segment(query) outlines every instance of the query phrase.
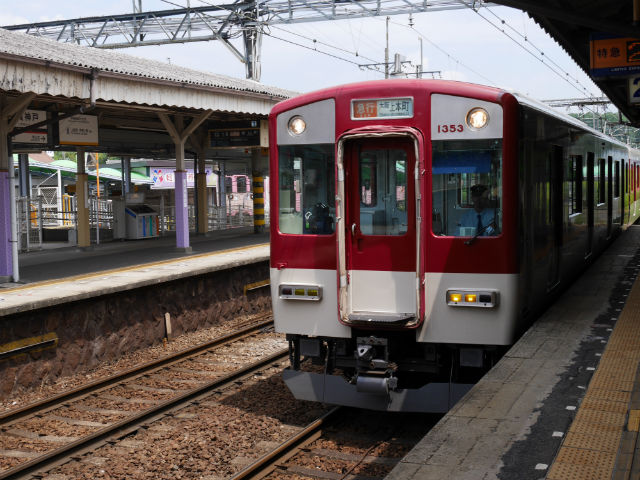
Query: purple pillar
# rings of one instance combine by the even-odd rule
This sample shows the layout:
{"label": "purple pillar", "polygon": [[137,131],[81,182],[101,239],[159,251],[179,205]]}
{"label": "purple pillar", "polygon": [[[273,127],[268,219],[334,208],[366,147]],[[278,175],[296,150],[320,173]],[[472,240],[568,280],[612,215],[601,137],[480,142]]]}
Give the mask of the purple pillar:
{"label": "purple pillar", "polygon": [[13,271],[11,235],[11,214],[10,193],[9,176],[7,171],[0,171],[0,277],[13,277]]}
{"label": "purple pillar", "polygon": [[182,249],[189,249],[189,230],[188,207],[187,180],[187,171],[175,170],[175,208],[176,234],[177,248]]}

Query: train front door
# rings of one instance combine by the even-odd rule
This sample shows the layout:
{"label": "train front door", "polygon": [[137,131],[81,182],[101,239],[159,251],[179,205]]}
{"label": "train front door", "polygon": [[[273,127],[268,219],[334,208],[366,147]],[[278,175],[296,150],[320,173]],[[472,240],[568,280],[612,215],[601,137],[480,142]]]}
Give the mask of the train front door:
{"label": "train front door", "polygon": [[348,141],[344,159],[344,172],[345,234],[344,251],[348,286],[342,314],[351,323],[402,325],[415,320],[417,311],[416,278],[417,263],[416,242],[415,145],[411,138],[365,138]]}

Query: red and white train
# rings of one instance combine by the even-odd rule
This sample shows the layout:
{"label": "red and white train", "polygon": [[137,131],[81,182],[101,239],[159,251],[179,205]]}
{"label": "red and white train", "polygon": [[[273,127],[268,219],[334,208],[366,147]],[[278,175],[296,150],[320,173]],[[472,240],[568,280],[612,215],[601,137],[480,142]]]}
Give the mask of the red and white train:
{"label": "red and white train", "polygon": [[288,334],[291,366],[283,372],[286,383],[297,398],[380,410],[444,412],[449,409],[529,326],[538,314],[601,252],[622,228],[638,219],[639,152],[539,103],[518,94],[484,86],[440,80],[387,80],[346,85],[303,95],[277,104],[270,115],[271,189],[271,288],[276,331]]}

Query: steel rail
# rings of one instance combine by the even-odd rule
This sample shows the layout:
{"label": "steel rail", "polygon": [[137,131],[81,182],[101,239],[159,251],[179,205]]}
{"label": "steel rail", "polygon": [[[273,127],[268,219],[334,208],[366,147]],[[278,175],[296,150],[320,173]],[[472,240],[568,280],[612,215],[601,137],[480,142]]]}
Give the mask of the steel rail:
{"label": "steel rail", "polygon": [[343,409],[338,406],[332,409],[311,423],[301,431],[281,444],[277,448],[261,457],[255,462],[231,477],[231,480],[252,479],[260,479],[272,472],[277,467],[277,463],[281,461],[286,460],[295,454],[304,446],[319,438],[322,434],[322,429],[329,420],[333,420],[337,413]]}
{"label": "steel rail", "polygon": [[82,385],[78,387],[16,409],[0,414],[0,427],[4,427],[26,417],[58,406],[62,403],[79,398],[158,368],[164,367],[205,351],[210,348],[224,344],[255,332],[272,324],[273,320],[268,320],[250,326],[232,333],[214,339],[209,342],[171,354],[167,356],[129,369],[119,373]]}
{"label": "steel rail", "polygon": [[288,356],[288,349],[283,349],[265,358],[192,390],[157,405],[138,414],[133,415],[71,443],[8,470],[0,473],[0,480],[15,480],[46,471],[68,461],[72,457],[85,453],[110,440],[114,440],[130,434],[145,424],[155,421],[167,414],[171,410],[183,407],[211,394],[212,391],[239,379],[276,361]]}

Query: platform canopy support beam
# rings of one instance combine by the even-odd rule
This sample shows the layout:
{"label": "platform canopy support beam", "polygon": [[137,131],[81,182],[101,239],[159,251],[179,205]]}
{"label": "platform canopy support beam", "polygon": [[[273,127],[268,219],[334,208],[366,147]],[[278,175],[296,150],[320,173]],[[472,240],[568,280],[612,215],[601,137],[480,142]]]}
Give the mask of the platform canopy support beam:
{"label": "platform canopy support beam", "polygon": [[251,151],[253,199],[254,229],[254,234],[263,233],[265,230],[265,201],[264,180],[265,176],[268,172],[268,164],[261,152],[261,149],[254,149]]}
{"label": "platform canopy support beam", "polygon": [[0,281],[19,281],[18,246],[16,216],[15,185],[15,178],[14,165],[9,134],[13,129],[24,111],[35,97],[35,93],[26,93],[10,100],[5,96],[0,96]]}
{"label": "platform canopy support beam", "polygon": [[208,195],[206,179],[207,178],[206,169],[206,153],[208,142],[208,137],[206,129],[199,129],[190,136],[189,141],[193,148],[197,153],[197,158],[195,163],[194,161],[195,179],[196,183],[195,187],[196,193],[196,223],[197,233],[203,235],[208,232],[209,215],[208,208]]}
{"label": "platform canopy support beam", "polygon": [[191,252],[189,240],[188,198],[187,187],[187,173],[185,167],[185,144],[190,135],[211,115],[212,111],[210,109],[203,112],[192,120],[188,126],[184,128],[182,116],[176,116],[174,124],[168,114],[162,112],[158,112],[158,116],[166,130],[174,142],[176,159],[175,184],[176,246],[178,250],[186,252]]}
{"label": "platform canopy support beam", "polygon": [[86,172],[86,164],[85,149],[78,146],[76,151],[77,155],[76,191],[77,225],[77,246],[80,248],[89,248],[91,244],[89,214],[88,176]]}

